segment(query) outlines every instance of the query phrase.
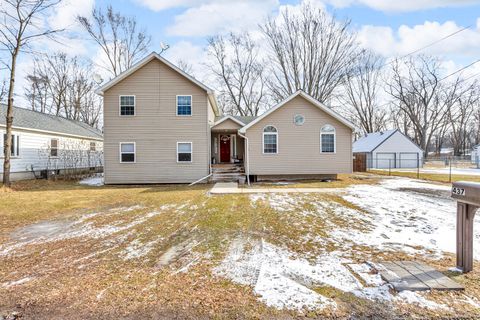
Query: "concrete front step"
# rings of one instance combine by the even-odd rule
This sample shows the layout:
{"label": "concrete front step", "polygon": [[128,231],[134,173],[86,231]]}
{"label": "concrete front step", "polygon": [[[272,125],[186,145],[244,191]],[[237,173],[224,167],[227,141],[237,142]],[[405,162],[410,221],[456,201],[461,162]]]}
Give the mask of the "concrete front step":
{"label": "concrete front step", "polygon": [[210,179],[211,182],[238,182],[243,183],[247,179],[246,178],[245,174],[237,173],[224,173],[220,174],[213,174]]}

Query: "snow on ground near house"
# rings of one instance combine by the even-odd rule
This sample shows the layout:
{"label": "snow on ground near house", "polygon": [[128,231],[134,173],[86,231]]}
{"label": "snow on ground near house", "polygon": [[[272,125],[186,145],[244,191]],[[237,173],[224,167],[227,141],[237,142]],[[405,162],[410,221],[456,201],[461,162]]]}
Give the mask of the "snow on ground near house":
{"label": "snow on ground near house", "polygon": [[[390,292],[390,286],[383,281],[378,274],[372,274],[372,268],[367,264],[348,264],[352,261],[340,257],[338,252],[331,252],[318,257],[314,265],[292,252],[262,241],[247,240],[243,238],[236,238],[231,244],[228,254],[221,264],[214,269],[214,273],[228,278],[235,282],[253,287],[255,293],[259,295],[261,300],[270,306],[280,309],[290,309],[294,310],[336,308],[335,301],[316,292],[315,288],[329,286],[345,292],[349,292],[360,298],[390,302],[410,303],[431,309],[446,308],[446,306],[438,304],[425,298],[421,294],[412,292],[397,295]],[[367,282],[365,286],[355,277],[355,273]]]}
{"label": "snow on ground near house", "polygon": [[[390,285],[386,284],[370,265],[365,263],[355,263],[344,257],[352,257],[353,244],[373,247],[378,250],[395,252],[402,251],[408,254],[432,254],[436,257],[446,252],[455,252],[456,226],[456,203],[450,197],[450,187],[406,178],[390,178],[382,180],[378,185],[354,185],[344,189],[340,195],[345,200],[357,206],[360,210],[348,207],[336,202],[301,194],[274,194],[250,195],[252,205],[257,205],[257,201],[264,201],[281,214],[298,214],[299,218],[314,215],[322,219],[329,234],[323,237],[316,235],[305,235],[306,238],[315,239],[320,247],[329,242],[342,245],[331,253],[326,249],[320,251],[313,264],[297,254],[265,242],[241,239],[232,242],[229,252],[223,262],[214,270],[217,274],[225,276],[235,282],[252,286],[255,292],[269,306],[299,310],[303,308],[309,309],[335,307],[335,301],[325,297],[314,290],[319,287],[330,286],[362,298],[390,303],[413,304],[432,309],[445,309],[449,307],[429,300],[420,293],[407,291],[397,294],[392,294]],[[475,225],[475,244],[480,242],[480,221],[476,220]],[[480,259],[480,249],[476,245],[474,254],[476,259]],[[352,222],[342,225],[337,222],[339,217]],[[309,204],[305,210],[304,204]]]}
{"label": "snow on ground near house", "polygon": [[79,184],[83,185],[92,186],[103,186],[104,184],[104,179],[103,174],[99,174],[101,175],[97,175],[83,179],[79,181]]}
{"label": "snow on ground near house", "polygon": [[[388,250],[402,250],[408,253],[420,253],[414,247],[419,246],[433,251],[440,255],[444,251],[454,253],[456,249],[456,201],[450,198],[450,186],[438,185],[405,178],[384,179],[379,185],[355,185],[346,189],[346,193],[342,198],[363,209],[369,214],[364,216],[375,227],[367,232],[345,229],[336,231],[335,236],[350,240],[355,243],[372,246]],[[480,243],[480,220],[476,219],[474,229],[474,243]],[[474,259],[480,259],[480,246],[474,246]]]}

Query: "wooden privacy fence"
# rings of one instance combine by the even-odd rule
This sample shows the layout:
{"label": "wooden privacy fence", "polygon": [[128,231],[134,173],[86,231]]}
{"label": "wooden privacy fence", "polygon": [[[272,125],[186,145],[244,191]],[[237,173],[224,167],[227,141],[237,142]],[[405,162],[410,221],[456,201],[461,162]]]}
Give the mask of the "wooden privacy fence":
{"label": "wooden privacy fence", "polygon": [[366,154],[362,153],[357,153],[354,155],[353,164],[353,171],[356,172],[366,172],[367,170],[367,161]]}

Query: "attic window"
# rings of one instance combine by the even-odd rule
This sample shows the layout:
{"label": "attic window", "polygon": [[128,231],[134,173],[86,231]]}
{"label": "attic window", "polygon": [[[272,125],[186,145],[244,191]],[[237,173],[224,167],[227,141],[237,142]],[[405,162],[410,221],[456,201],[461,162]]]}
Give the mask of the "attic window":
{"label": "attic window", "polygon": [[300,114],[296,114],[294,117],[294,121],[295,125],[300,126],[304,124],[305,122],[305,118],[304,116]]}

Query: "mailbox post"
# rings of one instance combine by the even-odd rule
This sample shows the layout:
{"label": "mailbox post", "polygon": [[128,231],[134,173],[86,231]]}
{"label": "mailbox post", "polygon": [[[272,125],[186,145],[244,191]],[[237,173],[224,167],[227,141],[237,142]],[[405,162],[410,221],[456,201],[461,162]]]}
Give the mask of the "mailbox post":
{"label": "mailbox post", "polygon": [[461,269],[464,273],[472,271],[473,267],[473,224],[475,213],[480,207],[480,183],[466,182],[454,182],[452,188],[452,197],[457,200],[457,234],[456,238],[457,244],[457,268]]}

